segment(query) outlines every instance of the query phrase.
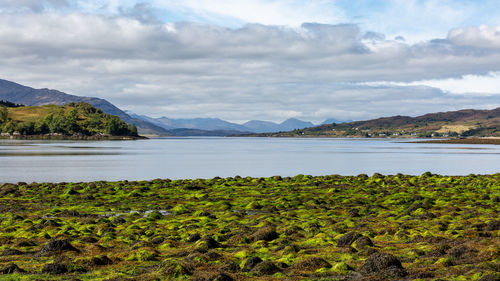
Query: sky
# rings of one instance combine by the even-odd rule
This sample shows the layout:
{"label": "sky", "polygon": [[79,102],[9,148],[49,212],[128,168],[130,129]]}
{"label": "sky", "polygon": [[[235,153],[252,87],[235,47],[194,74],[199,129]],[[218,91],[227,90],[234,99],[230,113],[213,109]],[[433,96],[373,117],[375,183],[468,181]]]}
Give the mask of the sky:
{"label": "sky", "polygon": [[215,117],[239,123],[254,119],[280,122],[291,117],[318,123],[330,118],[341,120],[361,120],[385,116],[402,115],[415,116],[427,113],[471,108],[490,109],[500,107],[500,13],[497,0],[251,0],[244,1],[224,0],[0,0],[0,78],[36,88],[56,89],[71,94],[104,98],[122,109],[154,117],[184,118]]}

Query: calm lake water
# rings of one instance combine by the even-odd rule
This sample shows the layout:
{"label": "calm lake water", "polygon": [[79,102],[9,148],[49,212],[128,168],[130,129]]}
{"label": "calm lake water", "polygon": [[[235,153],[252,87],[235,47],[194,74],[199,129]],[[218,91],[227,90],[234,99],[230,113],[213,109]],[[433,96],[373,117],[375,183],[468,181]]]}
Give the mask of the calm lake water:
{"label": "calm lake water", "polygon": [[416,144],[403,140],[377,139],[304,139],[282,138],[168,138],[132,141],[34,141],[0,140],[0,182],[43,182],[117,180],[138,180],[160,178],[180,179],[185,178],[203,178],[239,176],[263,177],[276,175],[289,176],[300,174],[319,175],[338,174],[345,175],[372,174],[376,172],[384,174],[421,174],[427,171],[449,175],[488,174],[500,172],[500,146],[490,145],[430,144]]}

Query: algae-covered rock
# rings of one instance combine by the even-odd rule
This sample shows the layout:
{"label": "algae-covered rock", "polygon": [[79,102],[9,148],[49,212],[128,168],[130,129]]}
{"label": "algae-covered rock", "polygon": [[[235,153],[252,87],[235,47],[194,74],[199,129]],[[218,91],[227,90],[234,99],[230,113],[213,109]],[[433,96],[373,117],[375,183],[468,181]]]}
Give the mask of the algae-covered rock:
{"label": "algae-covered rock", "polygon": [[366,247],[373,247],[374,245],[372,241],[369,237],[363,236],[361,236],[355,240],[354,243],[354,247],[358,249],[360,249]]}
{"label": "algae-covered rock", "polygon": [[0,274],[6,274],[19,273],[23,273],[26,271],[20,268],[14,263],[10,263],[4,267],[0,268]]}
{"label": "algae-covered rock", "polygon": [[188,264],[172,261],[168,261],[159,266],[159,273],[167,278],[168,281],[171,278],[183,278],[183,277],[192,275],[194,269],[187,265]]}
{"label": "algae-covered rock", "polygon": [[43,267],[42,272],[42,273],[53,274],[63,274],[68,272],[68,269],[66,265],[59,263],[50,263],[52,264],[47,264]]}
{"label": "algae-covered rock", "polygon": [[1,256],[6,256],[21,255],[25,254],[25,253],[19,250],[15,249],[8,248],[4,250],[0,255]]}
{"label": "algae-covered rock", "polygon": [[362,237],[362,235],[356,232],[350,232],[340,237],[337,241],[337,246],[340,247],[346,247],[351,246],[351,244],[355,242],[358,238]]}
{"label": "algae-covered rock", "polygon": [[259,240],[268,241],[272,241],[280,237],[279,236],[279,235],[273,227],[263,227],[255,232],[252,236],[255,241],[261,241]]}
{"label": "algae-covered rock", "polygon": [[389,276],[403,277],[407,275],[406,270],[402,266],[400,260],[393,255],[385,253],[375,253],[368,258],[365,262],[360,269],[361,273],[370,274],[374,273]]}
{"label": "algae-covered rock", "polygon": [[47,256],[56,254],[61,252],[68,251],[72,251],[79,252],[81,251],[77,249],[72,245],[71,244],[68,239],[63,239],[61,240],[54,240],[50,241],[39,250],[35,255],[36,256]]}
{"label": "algae-covered rock", "polygon": [[307,271],[315,271],[322,268],[330,268],[333,266],[332,265],[322,258],[318,257],[312,257],[301,260],[292,267],[295,269]]}
{"label": "algae-covered rock", "polygon": [[258,276],[271,275],[275,273],[280,271],[280,269],[272,262],[268,261],[264,261],[259,263],[252,268],[251,273],[252,273]]}
{"label": "algae-covered rock", "polygon": [[247,272],[251,270],[258,264],[264,261],[259,257],[251,257],[246,260],[242,269],[242,271]]}
{"label": "algae-covered rock", "polygon": [[213,276],[208,279],[210,281],[233,281],[234,279],[229,275],[225,273],[219,273]]}

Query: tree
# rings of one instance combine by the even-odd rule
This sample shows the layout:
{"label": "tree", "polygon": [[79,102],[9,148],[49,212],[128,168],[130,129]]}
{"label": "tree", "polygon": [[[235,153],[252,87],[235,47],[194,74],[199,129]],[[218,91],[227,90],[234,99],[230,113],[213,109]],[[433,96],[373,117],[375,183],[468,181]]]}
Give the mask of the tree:
{"label": "tree", "polygon": [[8,115],[8,111],[7,107],[3,106],[0,106],[0,123],[3,123],[7,121]]}

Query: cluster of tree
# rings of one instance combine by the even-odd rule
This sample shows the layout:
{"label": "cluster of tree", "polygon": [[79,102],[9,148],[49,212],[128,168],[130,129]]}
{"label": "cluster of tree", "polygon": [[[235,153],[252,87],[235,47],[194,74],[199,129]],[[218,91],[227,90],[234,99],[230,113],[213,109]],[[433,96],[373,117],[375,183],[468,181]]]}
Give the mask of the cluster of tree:
{"label": "cluster of tree", "polygon": [[9,107],[15,108],[16,107],[22,107],[25,105],[13,103],[5,100],[0,100],[0,106]]}
{"label": "cluster of tree", "polygon": [[65,107],[61,107],[59,111],[42,116],[35,121],[27,122],[22,122],[14,120],[8,117],[8,109],[4,106],[0,106],[0,131],[3,133],[9,133],[11,134],[16,132],[22,135],[37,135],[55,133],[69,135],[81,134],[90,136],[92,135],[105,134],[117,136],[137,136],[137,129],[135,125],[128,125],[118,117],[104,113],[100,110],[87,103],[80,102],[78,103],[68,103]]}

